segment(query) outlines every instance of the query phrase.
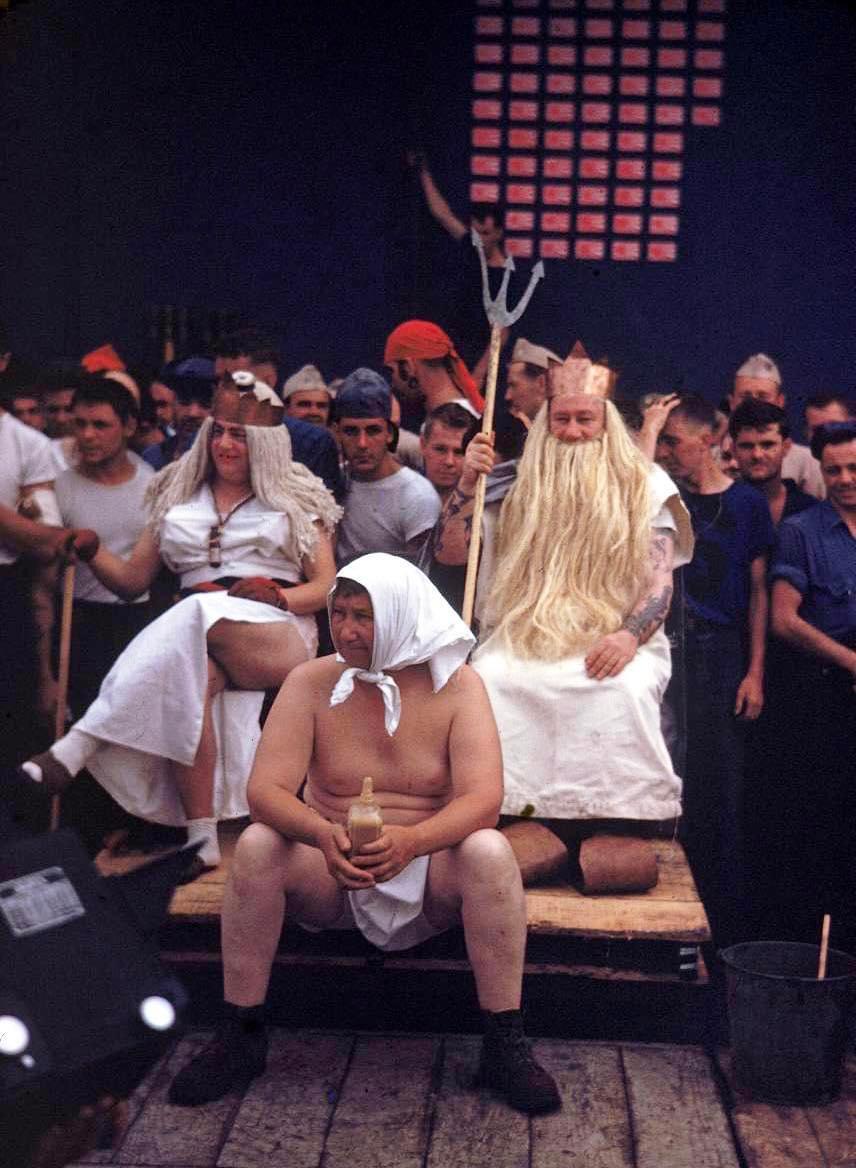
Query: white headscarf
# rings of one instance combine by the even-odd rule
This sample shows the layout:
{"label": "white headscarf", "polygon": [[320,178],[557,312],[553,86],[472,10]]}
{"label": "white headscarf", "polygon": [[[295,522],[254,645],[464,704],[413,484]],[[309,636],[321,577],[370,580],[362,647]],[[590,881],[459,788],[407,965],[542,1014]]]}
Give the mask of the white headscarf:
{"label": "white headscarf", "polygon": [[[400,723],[401,699],[398,685],[388,672],[428,662],[435,694],[443,687],[451,676],[466,660],[475,642],[473,634],[425,575],[409,561],[386,553],[374,553],[360,557],[338,571],[337,579],[346,578],[360,584],[369,593],[374,613],[374,638],[370,669],[347,668],[333,689],[329,705],[334,706],[346,700],[353,691],[355,679],[378,685],[383,698],[387,733],[392,736]],[[328,597],[329,611],[335,584]],[[345,661],[338,653],[337,660]]]}

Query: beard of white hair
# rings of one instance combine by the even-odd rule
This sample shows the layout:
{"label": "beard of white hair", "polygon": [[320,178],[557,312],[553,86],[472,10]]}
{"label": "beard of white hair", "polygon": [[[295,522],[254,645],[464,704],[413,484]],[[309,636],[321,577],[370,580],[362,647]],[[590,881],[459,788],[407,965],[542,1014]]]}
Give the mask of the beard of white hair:
{"label": "beard of white hair", "polygon": [[486,607],[486,627],[520,657],[552,661],[588,650],[601,636],[617,630],[636,602],[650,574],[650,507],[647,464],[632,442],[614,406],[606,402],[605,428],[600,438],[568,444],[549,434],[547,410],[541,411],[528,436],[515,484],[503,505],[499,522],[496,571]]}

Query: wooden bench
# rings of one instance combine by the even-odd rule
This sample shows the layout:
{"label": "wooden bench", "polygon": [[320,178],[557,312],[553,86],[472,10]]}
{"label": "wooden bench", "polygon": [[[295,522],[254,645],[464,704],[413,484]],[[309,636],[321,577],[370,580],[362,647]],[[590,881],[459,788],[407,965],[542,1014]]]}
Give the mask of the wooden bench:
{"label": "wooden bench", "polygon": [[[711,939],[708,921],[682,847],[676,840],[653,840],[659,871],[658,885],[643,894],[585,896],[569,883],[550,883],[526,890],[528,935],[526,973],[569,973],[607,980],[708,981],[699,946]],[[285,930],[276,961],[284,965],[327,963],[346,965],[383,964],[384,968],[453,970],[469,968],[461,940],[455,933],[432,939],[405,953],[380,954],[356,932],[311,934],[292,926]],[[163,941],[169,956],[176,961],[219,960],[219,922],[224,884],[242,822],[221,825],[222,865],[175,892]],[[140,858],[102,856],[99,864],[105,872],[118,872]]]}

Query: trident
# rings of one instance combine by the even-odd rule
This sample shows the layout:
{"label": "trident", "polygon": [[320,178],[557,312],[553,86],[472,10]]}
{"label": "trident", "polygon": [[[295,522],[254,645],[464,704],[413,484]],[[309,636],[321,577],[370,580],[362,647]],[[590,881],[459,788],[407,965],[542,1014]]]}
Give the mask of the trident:
{"label": "trident", "polygon": [[[502,334],[502,330],[517,322],[526,310],[538,281],[544,277],[544,263],[539,261],[532,269],[526,290],[515,308],[509,311],[507,304],[507,296],[511,273],[515,270],[513,257],[507,256],[501,284],[495,300],[490,295],[486,259],[482,239],[474,228],[471,233],[472,242],[479,254],[482,282],[483,305],[491,328],[489,359],[486,381],[485,402],[481,432],[486,435],[492,432]],[[462,618],[468,626],[472,621],[481,539],[481,529],[487,476],[480,476],[476,487],[462,611]]]}

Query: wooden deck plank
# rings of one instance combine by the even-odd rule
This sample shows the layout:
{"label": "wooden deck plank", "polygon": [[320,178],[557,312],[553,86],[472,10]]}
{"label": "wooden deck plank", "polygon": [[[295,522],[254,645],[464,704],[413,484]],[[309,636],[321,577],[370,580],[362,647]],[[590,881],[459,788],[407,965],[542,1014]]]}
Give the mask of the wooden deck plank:
{"label": "wooden deck plank", "polygon": [[254,1081],[246,1093],[217,1162],[218,1168],[265,1168],[280,1163],[291,1168],[315,1168],[320,1163],[327,1128],[339,1094],[354,1044],[353,1035],[306,1033],[296,1034],[277,1029],[271,1032],[271,1044],[266,1073]]}
{"label": "wooden deck plank", "polygon": [[[717,1051],[717,1062],[731,1092],[732,1102],[731,1116],[747,1168],[828,1168],[807,1109],[770,1105],[752,1100],[737,1088],[733,1074],[731,1052],[725,1048]],[[856,1164],[856,1123],[851,1128],[850,1141],[850,1160],[844,1159],[841,1164]],[[812,1112],[826,1111],[826,1108],[812,1108]]]}
{"label": "wooden deck plank", "polygon": [[[585,896],[570,884],[554,884],[527,889],[526,896],[528,929],[533,934],[566,934],[596,938],[663,940],[699,943],[710,939],[709,925],[682,848],[676,841],[654,841],[660,875],[657,886],[645,893],[608,896]],[[223,861],[217,869],[176,890],[170,910],[174,920],[205,921],[219,916],[223,891],[236,836],[230,824],[220,831]],[[109,868],[112,862],[106,857],[103,862]]]}
{"label": "wooden deck plank", "polygon": [[714,1082],[710,1061],[701,1049],[690,1047],[629,1047],[622,1048],[622,1054],[639,1168],[739,1168],[727,1117]]}
{"label": "wooden deck plank", "polygon": [[636,938],[701,942],[710,939],[709,925],[683,849],[676,841],[653,841],[658,862],[659,878],[656,886],[644,893],[603,896],[586,896],[573,886],[564,884],[542,886],[528,889],[526,894],[528,928],[533,933],[566,933],[595,937]]}
{"label": "wooden deck plank", "polygon": [[469,1168],[527,1168],[529,1161],[529,1127],[527,1119],[493,1097],[488,1091],[470,1088],[478,1064],[481,1039],[474,1037],[446,1038],[444,1045],[442,1077],[435,1097],[430,1145],[426,1163],[428,1168],[449,1168],[454,1165]]}
{"label": "wooden deck plank", "polygon": [[432,1037],[399,1037],[359,1035],[341,1095],[336,1106],[325,1146],[323,1163],[326,1168],[421,1168],[428,1138],[428,1122],[432,1071],[439,1040]]}
{"label": "wooden deck plank", "polygon": [[[169,1058],[168,1053],[155,1063],[128,1099],[127,1122],[124,1135],[119,1142],[120,1147],[127,1133],[135,1123],[143,1110],[155,1084],[164,1073]],[[74,1163],[67,1168],[80,1168],[92,1165],[112,1164],[118,1152],[118,1147],[113,1149],[101,1149],[90,1152]]]}
{"label": "wooden deck plank", "polygon": [[556,1078],[563,1101],[563,1108],[557,1114],[533,1118],[531,1168],[627,1168],[634,1167],[631,1134],[622,1066],[618,1047],[571,1043],[555,1040],[540,1040],[534,1046],[536,1057]]}
{"label": "wooden deck plank", "polygon": [[182,1165],[188,1168],[213,1168],[225,1135],[237,1106],[236,1095],[228,1095],[222,1100],[200,1107],[191,1108],[169,1105],[166,1097],[169,1084],[176,1073],[201,1049],[210,1034],[202,1032],[182,1040],[162,1066],[163,1074],[159,1075],[136,1122],[130,1128],[113,1162],[124,1165],[145,1164],[152,1167]]}
{"label": "wooden deck plank", "polygon": [[856,1164],[856,1055],[850,1054],[846,1060],[841,1096],[826,1106],[806,1109],[806,1116],[830,1168],[854,1168]]}

